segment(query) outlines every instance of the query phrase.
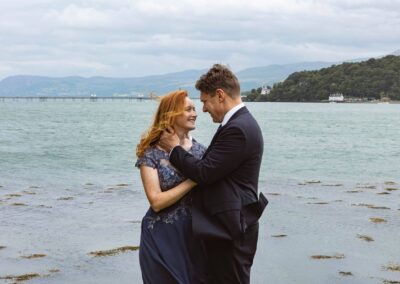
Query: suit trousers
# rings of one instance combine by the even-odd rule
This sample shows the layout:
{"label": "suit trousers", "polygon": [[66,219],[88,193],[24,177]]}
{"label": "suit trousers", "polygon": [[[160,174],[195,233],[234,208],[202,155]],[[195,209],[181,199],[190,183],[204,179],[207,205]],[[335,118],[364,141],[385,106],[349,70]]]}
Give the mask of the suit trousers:
{"label": "suit trousers", "polygon": [[209,276],[209,283],[216,284],[250,284],[250,271],[253,261],[257,246],[259,225],[258,222],[247,228],[247,229],[240,239],[231,241],[219,239],[204,239],[203,244],[207,257]]}

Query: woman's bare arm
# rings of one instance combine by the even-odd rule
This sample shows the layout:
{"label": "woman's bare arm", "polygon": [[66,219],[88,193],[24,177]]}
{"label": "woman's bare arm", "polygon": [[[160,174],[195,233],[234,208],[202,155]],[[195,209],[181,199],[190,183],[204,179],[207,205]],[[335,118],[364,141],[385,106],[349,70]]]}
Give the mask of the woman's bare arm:
{"label": "woman's bare arm", "polygon": [[151,167],[145,166],[140,166],[140,172],[142,181],[145,191],[147,197],[149,201],[151,208],[156,212],[168,207],[175,203],[190,191],[196,184],[196,183],[189,179],[184,181],[173,188],[172,188],[167,191],[161,191],[157,170]]}

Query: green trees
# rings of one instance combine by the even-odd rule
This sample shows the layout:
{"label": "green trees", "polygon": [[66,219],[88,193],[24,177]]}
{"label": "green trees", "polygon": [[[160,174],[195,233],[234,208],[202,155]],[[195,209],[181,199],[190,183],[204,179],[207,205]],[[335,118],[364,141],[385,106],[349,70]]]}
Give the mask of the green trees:
{"label": "green trees", "polygon": [[336,93],[342,93],[345,97],[349,97],[369,99],[380,99],[384,96],[394,100],[400,100],[400,56],[389,55],[380,59],[373,58],[363,62],[355,63],[345,63],[321,69],[317,71],[305,71],[292,73],[284,82],[275,84],[270,94],[266,95],[261,95],[261,88],[252,90],[248,95],[246,101],[279,101],[308,102],[328,100],[329,94]]}

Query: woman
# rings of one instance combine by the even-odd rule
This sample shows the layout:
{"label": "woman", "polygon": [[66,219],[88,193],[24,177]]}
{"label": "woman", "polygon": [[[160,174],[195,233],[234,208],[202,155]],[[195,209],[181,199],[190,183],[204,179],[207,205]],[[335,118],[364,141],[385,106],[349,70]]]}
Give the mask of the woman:
{"label": "woman", "polygon": [[154,122],[147,132],[141,139],[136,152],[138,158],[136,166],[140,168],[140,172],[145,192],[151,206],[142,220],[142,225],[139,258],[144,283],[204,283],[204,264],[199,242],[193,237],[191,223],[191,198],[189,192],[196,184],[183,176],[169,163],[169,153],[166,152],[157,144],[162,133],[167,127],[172,127],[180,139],[180,144],[195,156],[201,158],[205,151],[205,147],[189,137],[189,131],[195,129],[195,123],[197,116],[193,103],[189,98],[186,91],[180,90],[171,93],[163,97],[156,112]]}

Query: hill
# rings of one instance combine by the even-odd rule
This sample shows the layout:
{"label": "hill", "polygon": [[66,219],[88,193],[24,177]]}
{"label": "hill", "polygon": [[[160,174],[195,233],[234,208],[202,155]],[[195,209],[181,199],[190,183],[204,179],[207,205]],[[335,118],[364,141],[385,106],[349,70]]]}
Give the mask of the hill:
{"label": "hill", "polygon": [[163,93],[179,88],[184,88],[192,86],[193,78],[197,78],[204,70],[189,70],[183,72],[135,78],[121,78],[95,77],[85,78],[76,76],[74,77],[63,77],[59,78],[38,76],[20,75],[7,77],[0,82],[0,96],[88,96],[93,93],[100,97],[103,96],[134,95],[140,93],[149,94],[150,92]]}
{"label": "hill", "polygon": [[[52,77],[21,75],[7,77],[0,82],[0,96],[90,96],[90,94],[95,94],[100,97],[105,96],[131,95],[135,96],[139,93],[146,94],[153,92],[159,95],[181,88],[187,89],[192,96],[197,96],[198,92],[194,88],[195,81],[207,70],[187,70],[187,71],[135,78],[123,78],[93,77],[87,78],[76,76],[58,78]],[[262,67],[258,67],[242,70],[236,73],[241,83],[242,90],[249,90],[267,84],[272,84],[283,80],[290,74],[296,71],[307,70],[313,70],[332,65],[334,63],[326,62],[303,62],[303,63],[280,65],[273,65]]]}
{"label": "hill", "polygon": [[346,97],[376,99],[387,97],[394,100],[400,100],[400,56],[390,55],[377,59],[372,58],[365,61],[354,63],[345,63],[326,68],[316,71],[309,71],[295,72],[289,76],[285,81],[274,85],[272,91],[267,95],[261,95],[259,91],[253,90],[252,95],[253,99],[259,101],[280,101],[303,102],[308,102],[328,100],[329,95],[333,93],[341,93]]}

